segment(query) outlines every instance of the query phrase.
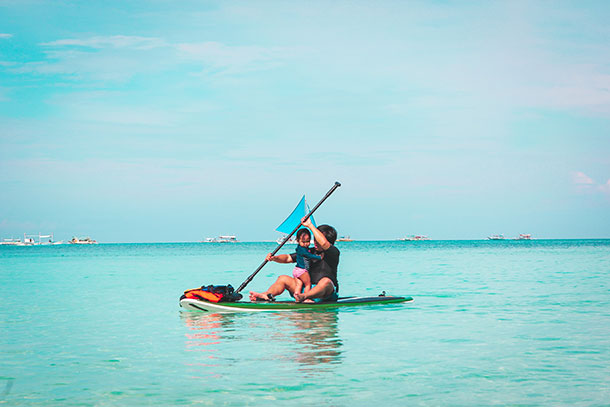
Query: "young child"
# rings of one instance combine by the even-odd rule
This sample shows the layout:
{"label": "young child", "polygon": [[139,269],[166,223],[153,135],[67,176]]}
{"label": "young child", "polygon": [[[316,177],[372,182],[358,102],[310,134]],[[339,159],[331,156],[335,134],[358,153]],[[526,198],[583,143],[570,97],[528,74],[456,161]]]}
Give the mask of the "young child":
{"label": "young child", "polygon": [[321,256],[313,254],[308,250],[311,240],[311,234],[309,230],[305,228],[297,230],[296,266],[293,271],[293,275],[296,285],[295,293],[301,293],[303,288],[305,294],[311,289],[311,280],[308,272],[311,259],[321,260]]}

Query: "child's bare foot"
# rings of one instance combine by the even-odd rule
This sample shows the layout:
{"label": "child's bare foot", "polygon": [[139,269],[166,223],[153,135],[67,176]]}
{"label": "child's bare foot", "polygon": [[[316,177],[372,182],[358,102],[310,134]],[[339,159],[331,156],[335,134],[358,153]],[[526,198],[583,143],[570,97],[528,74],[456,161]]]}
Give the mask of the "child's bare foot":
{"label": "child's bare foot", "polygon": [[302,302],[305,303],[315,303],[315,301],[311,299],[306,299]]}
{"label": "child's bare foot", "polygon": [[270,301],[270,297],[269,297],[268,293],[259,293],[251,291],[249,293],[249,297],[250,301],[254,302],[257,301]]}
{"label": "child's bare foot", "polygon": [[294,293],[294,297],[296,302],[300,303],[305,301],[307,299],[305,295],[306,294],[298,293]]}

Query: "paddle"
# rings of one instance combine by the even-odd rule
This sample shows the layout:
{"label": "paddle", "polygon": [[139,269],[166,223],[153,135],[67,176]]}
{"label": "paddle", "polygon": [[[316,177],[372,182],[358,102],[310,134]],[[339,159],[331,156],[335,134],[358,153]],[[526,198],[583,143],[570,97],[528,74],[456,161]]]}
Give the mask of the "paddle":
{"label": "paddle", "polygon": [[[335,184],[304,218],[305,220],[309,218],[321,205],[337,188],[341,186],[340,182],[335,182]],[[251,281],[254,277],[268,262],[265,258],[265,261],[244,281],[236,291],[237,294],[242,291]],[[301,229],[301,223],[295,227],[295,228],[290,234],[286,236],[283,240],[271,254],[273,257],[281,248],[300,227]]]}

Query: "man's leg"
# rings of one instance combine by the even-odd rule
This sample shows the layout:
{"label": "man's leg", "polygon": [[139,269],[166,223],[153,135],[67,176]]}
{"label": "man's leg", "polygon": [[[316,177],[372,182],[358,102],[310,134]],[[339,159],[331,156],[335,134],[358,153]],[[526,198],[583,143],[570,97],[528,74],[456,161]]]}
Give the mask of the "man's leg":
{"label": "man's leg", "polygon": [[293,277],[285,275],[280,275],[274,283],[270,286],[268,290],[262,293],[259,293],[251,291],[249,297],[251,301],[255,301],[262,300],[269,301],[269,293],[273,296],[277,296],[281,294],[284,290],[288,290],[292,294],[294,294],[296,286],[295,282]]}
{"label": "man's leg", "polygon": [[329,278],[323,277],[313,288],[306,293],[301,294],[296,292],[294,295],[296,302],[302,302],[307,299],[324,298],[330,296],[333,292],[335,288],[334,284]]}

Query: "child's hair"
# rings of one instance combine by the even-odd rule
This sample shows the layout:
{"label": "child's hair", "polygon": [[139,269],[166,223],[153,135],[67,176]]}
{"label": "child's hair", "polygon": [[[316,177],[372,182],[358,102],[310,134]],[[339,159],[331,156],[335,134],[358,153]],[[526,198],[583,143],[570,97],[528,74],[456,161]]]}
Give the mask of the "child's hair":
{"label": "child's hair", "polygon": [[310,238],[311,240],[311,234],[308,228],[302,228],[297,231],[296,237],[297,241],[300,241],[302,236],[304,235],[308,235]]}

